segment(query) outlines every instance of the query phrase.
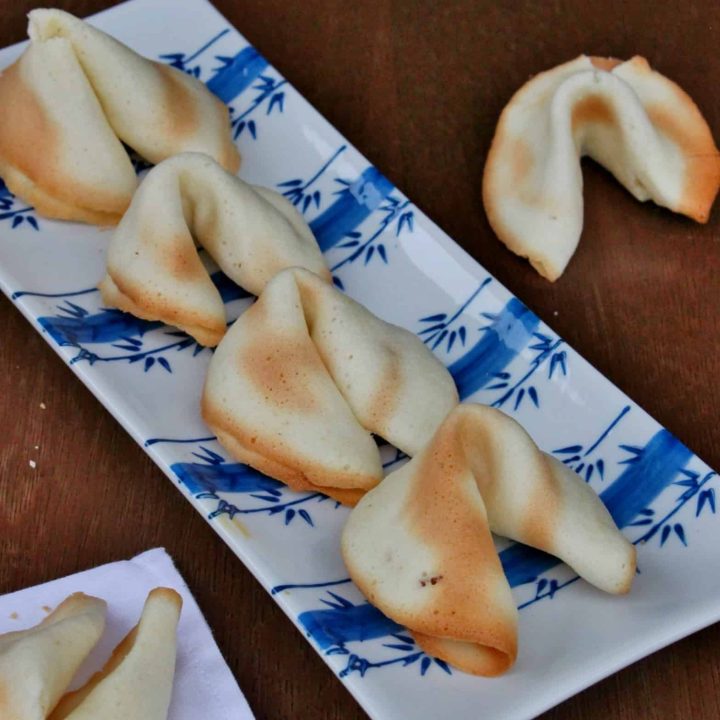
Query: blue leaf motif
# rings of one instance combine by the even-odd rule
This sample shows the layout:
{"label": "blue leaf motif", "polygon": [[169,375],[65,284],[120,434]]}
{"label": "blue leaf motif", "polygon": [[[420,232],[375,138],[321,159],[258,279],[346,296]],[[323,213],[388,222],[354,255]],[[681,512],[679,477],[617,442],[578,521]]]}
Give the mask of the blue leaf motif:
{"label": "blue leaf motif", "polygon": [[[279,498],[277,496],[269,495],[263,495],[255,493],[250,493],[251,497],[261,500],[265,502],[275,503],[279,502]],[[284,506],[280,508],[275,508],[278,512],[282,511]]]}
{"label": "blue leaf motif", "polygon": [[421,671],[421,675],[425,675],[432,662],[431,658],[426,656],[422,658],[420,670]]}
{"label": "blue leaf motif", "polygon": [[303,509],[298,510],[298,515],[309,525],[313,527],[314,527],[314,524],[311,517],[307,511]]}
{"label": "blue leaf motif", "polygon": [[332,276],[333,284],[337,287],[342,291],[344,291],[344,285],[339,277],[338,277],[334,275]]}
{"label": "blue leaf motif", "polygon": [[22,223],[24,219],[22,215],[16,215],[13,219],[12,223],[12,227],[13,229],[17,227]]}
{"label": "blue leaf motif", "polygon": [[399,640],[404,643],[406,643],[412,645],[414,644],[414,640],[411,637],[397,633],[393,633],[393,637]]}
{"label": "blue leaf motif", "polygon": [[674,531],[677,536],[686,547],[687,545],[684,529],[681,523],[675,523],[673,527]]}
{"label": "blue leaf motif", "polygon": [[284,523],[287,527],[292,520],[295,515],[295,511],[291,508],[287,509],[286,508],[285,514]]}
{"label": "blue leaf motif", "polygon": [[448,334],[448,330],[442,330],[433,344],[432,347],[433,350],[436,349]]}
{"label": "blue leaf motif", "polygon": [[39,230],[38,222],[37,222],[36,218],[29,214],[26,218],[28,223],[36,230]]}
{"label": "blue leaf motif", "polygon": [[572,445],[566,447],[560,448],[553,451],[553,453],[560,454],[575,454],[581,452],[584,448],[580,445]]}
{"label": "blue leaf motif", "polygon": [[414,645],[401,644],[387,643],[383,643],[383,647],[386,647],[390,649],[393,649],[405,652],[411,651],[414,649]]}
{"label": "blue leaf motif", "polygon": [[268,115],[270,115],[274,107],[278,106],[278,110],[282,113],[284,109],[284,92],[278,92],[273,95],[268,105],[266,113]]}
{"label": "blue leaf motif", "polygon": [[716,500],[714,488],[709,488],[704,490],[699,494],[697,504],[695,516],[698,517],[706,504],[709,507],[712,514],[716,514]]}
{"label": "blue leaf motif", "polygon": [[253,120],[249,120],[247,126],[250,133],[254,140],[257,138],[255,121]]}
{"label": "blue leaf motif", "polygon": [[663,546],[667,540],[669,536],[672,529],[670,525],[666,525],[663,529],[661,535],[661,540],[660,545]]}
{"label": "blue leaf motif", "polygon": [[200,449],[203,454],[195,452],[191,453],[197,457],[211,465],[219,465],[225,462],[222,456],[205,446],[201,446]]}
{"label": "blue leaf motif", "polygon": [[570,465],[580,459],[580,455],[575,455],[571,457],[563,460],[563,464]]}
{"label": "blue leaf motif", "polygon": [[303,181],[300,179],[293,179],[291,180],[286,181],[279,183],[278,182],[278,187],[295,187],[301,185]]}
{"label": "blue leaf motif", "polygon": [[446,313],[441,313],[433,315],[424,317],[420,319],[420,322],[430,322],[435,323],[444,321],[447,317]]}
{"label": "blue leaf motif", "polygon": [[145,360],[144,367],[144,371],[146,372],[153,366],[155,362],[155,358],[151,357],[146,357]]}
{"label": "blue leaf motif", "polygon": [[532,401],[535,406],[539,409],[539,400],[537,390],[533,385],[528,388],[528,394]]}
{"label": "blue leaf motif", "polygon": [[419,332],[418,335],[421,335],[436,332],[434,331],[439,331],[445,328],[445,325],[441,323],[442,324],[437,324],[430,327],[424,329]]}
{"label": "blue leaf motif", "polygon": [[158,362],[168,373],[172,373],[172,370],[170,364],[165,358],[159,356],[158,361]]}
{"label": "blue leaf motif", "polygon": [[378,252],[381,258],[386,265],[388,263],[385,246],[383,244],[379,244],[377,247]]}

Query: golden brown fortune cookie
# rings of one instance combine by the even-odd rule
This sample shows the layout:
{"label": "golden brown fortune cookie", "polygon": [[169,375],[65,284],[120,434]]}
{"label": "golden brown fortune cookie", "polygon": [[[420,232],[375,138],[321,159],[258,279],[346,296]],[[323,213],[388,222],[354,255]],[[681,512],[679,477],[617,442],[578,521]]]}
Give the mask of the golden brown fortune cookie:
{"label": "golden brown fortune cookie", "polygon": [[0,127],[0,174],[11,191],[33,205],[40,214],[49,217],[104,225],[117,223],[130,202],[137,183],[135,171],[123,143],[154,164],[179,152],[195,150],[207,153],[233,174],[241,161],[231,138],[228,108],[198,80],[181,71],[143,57],[91,25],[61,10],[39,9],[29,13],[29,45],[17,61],[0,74],[0,104],[5,112]]}
{"label": "golden brown fortune cookie", "polygon": [[583,56],[535,76],[518,90],[501,114],[485,167],[482,195],[488,219],[499,239],[518,255],[528,258],[535,269],[552,282],[562,274],[577,246],[583,227],[581,156],[589,156],[603,166],[639,201],[650,201],[702,223],[706,222],[720,184],[720,158],[708,125],[692,99],[675,83],[651,68],[644,58],[636,56],[627,62]]}
{"label": "golden brown fortune cookie", "polygon": [[594,586],[611,593],[628,593],[635,571],[635,549],[620,533],[600,499],[578,475],[539,449],[518,423],[498,410],[476,404],[462,404],[450,413],[426,448],[364,496],[350,514],[342,536],[342,554],[351,576],[365,596],[387,616],[408,628],[424,651],[470,673],[488,676],[500,675],[513,665],[517,652],[517,611],[490,532],[514,539],[558,556]]}
{"label": "golden brown fortune cookie", "polygon": [[308,270],[290,269],[279,273],[266,287],[254,305],[238,318],[218,347],[210,363],[202,398],[202,416],[231,456],[299,490],[320,491],[348,504],[354,504],[362,494],[377,484],[382,476],[382,465],[373,432],[410,455],[420,450],[458,400],[455,385],[447,370],[414,334],[382,320]]}

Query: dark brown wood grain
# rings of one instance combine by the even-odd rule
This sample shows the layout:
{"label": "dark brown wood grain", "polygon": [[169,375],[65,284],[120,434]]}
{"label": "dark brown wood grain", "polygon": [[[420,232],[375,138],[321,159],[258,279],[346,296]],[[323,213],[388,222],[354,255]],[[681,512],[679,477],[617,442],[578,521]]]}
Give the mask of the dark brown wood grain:
{"label": "dark brown wood grain", "polygon": [[[720,208],[703,227],[648,204],[640,205],[604,172],[589,164],[585,173],[585,229],[579,250],[561,280],[551,286],[497,242],[486,221],[480,199],[482,167],[498,114],[513,91],[532,74],[584,52],[626,58],[638,52],[683,86],[698,103],[715,132],[720,137],[720,3],[673,0],[658,3],[640,0],[516,2],[378,0],[374,2],[218,0],[219,9],[328,119],[422,209],[607,376],[714,467],[720,466],[718,335],[720,331]],[[258,718],[363,718],[363,712],[246,569],[5,298],[0,299],[0,594],[133,554],[157,545],[168,548],[195,594],[230,665]],[[544,720],[705,720],[720,718],[720,626],[716,625],[653,655],[579,695],[543,716]],[[24,39],[29,0],[0,3],[0,46]],[[57,4],[83,16],[113,4],[102,0],[68,0]]]}

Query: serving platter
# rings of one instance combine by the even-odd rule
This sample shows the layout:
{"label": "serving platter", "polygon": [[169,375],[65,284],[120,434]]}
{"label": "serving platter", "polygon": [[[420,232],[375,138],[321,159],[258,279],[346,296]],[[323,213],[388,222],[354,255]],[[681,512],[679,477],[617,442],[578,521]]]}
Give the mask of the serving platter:
{"label": "serving platter", "polygon": [[[488,680],[468,676],[423,653],[404,630],[372,608],[349,580],[339,553],[339,533],[348,511],[318,493],[299,494],[229,458],[199,418],[199,395],[210,354],[182,332],[102,307],[95,285],[104,274],[104,256],[111,230],[45,220],[0,185],[0,287],[251,570],[372,718],[488,717],[508,720],[529,718],[627,664],[720,618],[720,577],[713,572],[720,533],[716,515],[718,477],[688,449],[611,384],[439,229],[333,128],[205,0],[133,0],[93,17],[91,21],[143,54],[170,63],[200,78],[230,106],[233,132],[243,157],[242,178],[283,191],[306,217],[321,244],[337,286],[387,320],[416,332],[451,370],[463,398],[494,405],[519,419],[540,446],[576,470],[601,496],[619,525],[639,549],[639,574],[629,597],[613,599],[590,587],[552,557],[498,539],[499,552],[520,611],[520,653],[516,667],[503,678]],[[247,307],[252,299],[212,268],[231,318]],[[23,44],[0,51],[0,68],[16,59]],[[389,470],[404,460],[393,448],[382,448]]]}

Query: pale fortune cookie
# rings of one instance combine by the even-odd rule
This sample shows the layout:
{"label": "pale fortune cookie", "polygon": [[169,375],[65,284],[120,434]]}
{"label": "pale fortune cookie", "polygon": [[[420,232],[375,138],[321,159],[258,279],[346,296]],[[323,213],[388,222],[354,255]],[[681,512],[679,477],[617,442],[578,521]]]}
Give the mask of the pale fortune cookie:
{"label": "pale fortune cookie", "polygon": [[583,183],[580,158],[587,155],[611,172],[634,197],[641,201],[648,200],[702,223],[706,222],[720,184],[720,157],[708,125],[692,99],[674,82],[652,69],[644,58],[636,56],[627,62],[584,56],[536,75],[517,91],[501,114],[484,171],[483,198],[488,220],[499,239],[512,251],[528,260],[541,275],[552,281],[560,277],[574,253],[583,228]]}
{"label": "pale fortune cookie", "polygon": [[26,630],[15,631],[0,635],[0,719],[5,720],[44,720],[56,705],[82,663],[100,639],[105,626],[106,604],[103,600],[76,592],[65,600],[39,624]]}
{"label": "pale fortune cookie", "polygon": [[168,588],[155,588],[147,597],[139,623],[116,648],[103,669],[94,675],[79,689],[64,696],[48,720],[166,720],[171,699],[176,657],[177,629],[183,600],[176,591]]}
{"label": "pale fortune cookie", "polygon": [[216,346],[227,330],[223,300],[198,255],[195,240],[202,246],[232,281],[253,294],[259,294],[271,278],[281,270],[293,266],[307,267],[329,282],[330,275],[316,240],[303,218],[286,198],[271,190],[246,183],[228,172],[210,158],[198,153],[183,153],[160,163],[145,177],[111,239],[107,256],[107,274],[99,285],[104,303],[148,320],[160,320],[183,329],[203,345]]}

